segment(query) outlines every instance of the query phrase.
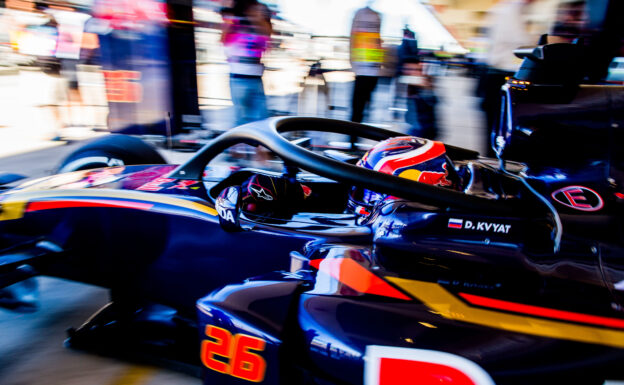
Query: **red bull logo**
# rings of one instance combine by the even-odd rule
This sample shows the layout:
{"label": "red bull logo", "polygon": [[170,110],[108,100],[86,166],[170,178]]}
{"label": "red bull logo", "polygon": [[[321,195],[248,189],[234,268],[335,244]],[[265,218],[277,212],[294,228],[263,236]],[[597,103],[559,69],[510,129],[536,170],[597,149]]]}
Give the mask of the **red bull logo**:
{"label": "red bull logo", "polygon": [[432,185],[445,186],[451,186],[452,182],[447,179],[448,173],[446,170],[446,163],[442,166],[445,170],[444,172],[428,171],[423,171],[415,169],[410,169],[406,170],[399,174],[399,176],[408,179]]}

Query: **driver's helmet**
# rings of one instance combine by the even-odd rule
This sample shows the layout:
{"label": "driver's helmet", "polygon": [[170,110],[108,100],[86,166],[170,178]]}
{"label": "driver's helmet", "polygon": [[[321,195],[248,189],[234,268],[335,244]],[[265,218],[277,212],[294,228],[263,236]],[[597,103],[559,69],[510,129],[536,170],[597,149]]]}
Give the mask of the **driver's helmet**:
{"label": "driver's helmet", "polygon": [[[388,139],[380,142],[369,150],[358,162],[358,166],[432,185],[447,186],[452,186],[452,182],[448,178],[446,150],[444,144],[440,142],[411,136],[403,136]],[[357,214],[365,216],[369,215],[375,205],[382,200],[393,198],[383,194],[377,193],[371,190],[354,187],[350,193],[349,202],[349,208]]]}

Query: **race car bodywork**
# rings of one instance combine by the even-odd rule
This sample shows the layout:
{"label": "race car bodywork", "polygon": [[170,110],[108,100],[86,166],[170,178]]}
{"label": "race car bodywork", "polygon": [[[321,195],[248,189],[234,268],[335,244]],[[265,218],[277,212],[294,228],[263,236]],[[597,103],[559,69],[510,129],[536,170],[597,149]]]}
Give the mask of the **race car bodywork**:
{"label": "race car bodywork", "polygon": [[[597,384],[624,378],[621,368],[624,356],[622,207],[624,203],[621,151],[622,87],[539,85],[513,78],[504,89],[504,105],[509,112],[498,136],[497,149],[502,161],[496,172],[485,159],[456,160],[456,170],[469,170],[470,180],[462,184],[464,193],[505,201],[532,200],[530,206],[516,206],[511,213],[485,207],[479,209],[448,204],[426,205],[402,199],[378,205],[367,223],[371,230],[370,241],[363,243],[313,241],[299,254],[294,252],[291,272],[272,273],[227,286],[197,301],[205,384],[280,383],[328,384],[422,384],[445,383],[478,384],[539,384],[556,383]],[[524,165],[514,164],[507,159],[524,160]]]}
{"label": "race car bodywork", "polygon": [[[240,279],[265,271],[266,267],[279,269],[288,267],[287,251],[283,256],[272,246],[298,249],[311,238],[303,236],[285,236],[285,232],[247,232],[234,235],[220,229],[216,209],[205,201],[206,190],[201,182],[164,178],[175,166],[125,166],[77,172],[50,177],[2,195],[2,211],[0,215],[3,242],[7,245],[3,255],[24,255],[24,251],[46,245],[53,250],[53,254],[14,261],[11,266],[30,263],[43,273],[111,288],[141,298],[153,298],[160,304],[173,304],[178,308],[193,309],[195,300],[219,285],[231,282],[230,271]],[[245,262],[230,257],[233,243],[236,245],[236,254],[250,256]]]}
{"label": "race car bodywork", "polygon": [[[490,384],[538,384],[562,381],[593,384],[621,378],[623,325],[621,315],[612,309],[608,292],[593,285],[573,285],[544,272],[553,267],[545,262],[541,274],[502,263],[482,260],[477,257],[484,250],[460,251],[461,236],[450,242],[430,239],[426,248],[409,252],[387,248],[382,251],[345,245],[317,244],[309,250],[310,268],[302,271],[270,275],[236,285],[230,285],[198,302],[199,325],[202,336],[201,356],[205,369],[205,384],[237,384],[256,380],[268,383],[301,383],[396,384],[433,383],[432,379],[446,378],[449,383]],[[379,242],[411,237],[409,228],[377,238]],[[401,262],[401,273],[397,274],[392,259],[412,259],[409,263]],[[468,360],[477,370],[467,369],[458,357]],[[240,368],[241,362],[248,362],[248,372]],[[594,302],[599,296],[606,300],[601,305]],[[221,366],[224,358],[229,366]],[[470,259],[461,261],[461,255]],[[440,359],[440,353],[449,354]]]}
{"label": "race car bodywork", "polygon": [[[402,134],[365,125],[315,118],[275,118],[235,128],[212,141],[183,165],[125,166],[62,174],[21,185],[0,194],[0,288],[38,274],[56,276],[111,288],[111,303],[70,335],[69,346],[115,353],[148,347],[152,354],[201,367],[206,384],[278,383],[331,384],[447,383],[470,384],[602,383],[607,379],[624,380],[621,364],[624,359],[624,278],[622,216],[624,201],[624,164],[617,148],[622,144],[622,89],[590,86],[553,89],[511,82],[505,90],[507,106],[525,113],[508,116],[497,141],[498,160],[481,158],[473,151],[446,145],[452,189],[429,185],[353,165],[354,155],[320,150],[312,140],[299,137],[319,131],[358,136],[376,142]],[[222,154],[243,161],[233,150],[245,144],[264,147],[279,160],[284,172],[220,163]],[[294,199],[255,187],[247,191],[270,209],[260,212],[242,204],[243,189],[258,174],[271,181],[300,186],[306,198]],[[588,111],[595,117],[574,151],[557,148],[556,157],[531,156],[531,148],[557,145],[553,130],[579,131],[588,124]],[[352,185],[386,195],[366,217],[347,211],[347,197]],[[539,100],[546,93],[557,100],[535,113],[533,95]],[[257,161],[262,166],[276,165],[273,161]],[[610,151],[594,151],[604,145]]]}

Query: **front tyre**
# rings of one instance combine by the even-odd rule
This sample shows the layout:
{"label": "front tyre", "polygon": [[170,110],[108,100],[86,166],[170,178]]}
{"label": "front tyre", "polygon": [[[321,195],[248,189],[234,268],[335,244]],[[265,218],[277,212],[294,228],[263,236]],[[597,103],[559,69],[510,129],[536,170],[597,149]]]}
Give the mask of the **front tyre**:
{"label": "front tyre", "polygon": [[151,164],[165,164],[166,162],[162,156],[151,146],[140,139],[135,137],[118,134],[112,134],[105,137],[99,138],[81,147],[73,152],[62,161],[62,162],[55,172],[62,173],[96,168],[128,165]]}

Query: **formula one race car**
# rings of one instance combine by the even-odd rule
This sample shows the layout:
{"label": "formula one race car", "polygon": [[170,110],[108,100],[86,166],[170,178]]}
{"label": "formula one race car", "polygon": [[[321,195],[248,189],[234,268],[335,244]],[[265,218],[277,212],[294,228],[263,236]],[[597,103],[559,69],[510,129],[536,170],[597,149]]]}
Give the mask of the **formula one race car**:
{"label": "formula one race car", "polygon": [[[277,118],[241,126],[219,136],[182,165],[121,166],[61,174],[15,187],[0,194],[0,287],[6,287],[38,274],[56,276],[111,288],[111,303],[82,326],[70,332],[69,346],[109,353],[145,352],[169,360],[201,366],[205,384],[238,384],[257,382],[272,384],[475,384],[598,383],[624,379],[624,255],[622,213],[624,206],[624,159],[618,150],[622,143],[624,88],[615,86],[571,86],[517,77],[504,87],[505,123],[496,137],[497,160],[478,157],[476,152],[356,123],[312,118]],[[365,155],[325,148],[313,139],[315,132],[355,135],[370,141],[372,146]],[[526,54],[526,61],[546,61],[550,47]]]}

